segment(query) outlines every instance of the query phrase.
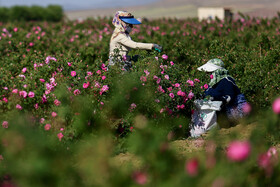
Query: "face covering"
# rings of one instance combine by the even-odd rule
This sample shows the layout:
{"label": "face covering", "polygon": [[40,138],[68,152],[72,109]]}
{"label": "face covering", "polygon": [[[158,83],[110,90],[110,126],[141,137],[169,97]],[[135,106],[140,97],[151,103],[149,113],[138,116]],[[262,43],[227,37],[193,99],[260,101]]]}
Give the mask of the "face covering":
{"label": "face covering", "polygon": [[132,28],[129,26],[126,27],[126,32],[129,33],[131,32]]}

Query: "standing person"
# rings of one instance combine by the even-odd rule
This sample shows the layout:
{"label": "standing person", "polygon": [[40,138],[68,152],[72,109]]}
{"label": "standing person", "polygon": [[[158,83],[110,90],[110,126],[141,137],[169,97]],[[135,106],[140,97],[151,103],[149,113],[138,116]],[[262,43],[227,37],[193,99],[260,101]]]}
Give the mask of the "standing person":
{"label": "standing person", "polygon": [[131,13],[124,11],[118,11],[115,15],[112,22],[115,27],[114,31],[111,38],[110,43],[109,61],[109,65],[113,65],[117,62],[120,62],[125,70],[129,70],[132,66],[131,62],[132,58],[126,54],[132,49],[141,49],[152,50],[152,49],[156,50],[160,52],[162,51],[162,47],[161,46],[157,44],[147,43],[142,43],[136,42],[132,40],[129,34],[131,31],[133,27],[133,25],[137,25],[142,23],[141,22],[134,18],[134,17]]}
{"label": "standing person", "polygon": [[241,118],[245,115],[243,109],[246,103],[245,97],[240,91],[240,90],[236,84],[234,79],[229,75],[227,70],[224,67],[224,62],[221,60],[216,58],[210,60],[205,64],[197,69],[200,71],[204,71],[212,74],[210,76],[211,80],[209,84],[209,88],[205,92],[205,96],[210,96],[210,100],[221,101],[223,102],[222,110],[218,115],[218,123],[224,124],[226,118],[233,126]]}

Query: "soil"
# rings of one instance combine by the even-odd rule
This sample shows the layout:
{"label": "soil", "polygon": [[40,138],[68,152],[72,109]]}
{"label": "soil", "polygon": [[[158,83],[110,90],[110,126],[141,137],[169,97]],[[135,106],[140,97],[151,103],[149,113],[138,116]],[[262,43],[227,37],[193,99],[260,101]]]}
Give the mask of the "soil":
{"label": "soil", "polygon": [[[183,140],[179,140],[171,141],[169,144],[169,148],[176,152],[177,156],[183,158],[181,157],[186,158],[190,155],[194,154],[195,153],[201,152],[205,150],[205,146],[209,139],[212,139],[212,133],[207,133],[202,136],[196,139],[192,138],[187,139]],[[234,127],[228,128],[219,129],[214,135],[215,135],[215,139],[218,139],[220,144],[222,148],[226,148],[230,140],[230,137],[239,137],[236,139],[241,140],[248,140],[253,130],[256,128],[257,124],[253,123],[254,124],[245,125],[241,125],[241,124]],[[118,166],[131,165],[136,168],[141,166],[141,160],[134,155],[130,153],[122,153],[112,158],[112,164]]]}

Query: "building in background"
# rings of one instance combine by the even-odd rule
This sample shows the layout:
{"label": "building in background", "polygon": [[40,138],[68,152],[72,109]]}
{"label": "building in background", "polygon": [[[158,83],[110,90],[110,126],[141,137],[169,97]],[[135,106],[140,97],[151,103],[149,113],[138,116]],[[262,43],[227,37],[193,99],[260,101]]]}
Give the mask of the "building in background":
{"label": "building in background", "polygon": [[221,20],[233,18],[233,14],[231,10],[232,9],[220,7],[201,7],[199,8],[198,9],[198,17],[199,21],[206,20],[212,20],[216,18],[216,17]]}

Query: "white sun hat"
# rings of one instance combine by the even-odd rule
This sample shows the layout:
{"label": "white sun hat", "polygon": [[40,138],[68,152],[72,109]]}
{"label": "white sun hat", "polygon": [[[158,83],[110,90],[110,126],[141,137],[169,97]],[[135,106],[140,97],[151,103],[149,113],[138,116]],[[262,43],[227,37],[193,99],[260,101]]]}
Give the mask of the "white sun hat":
{"label": "white sun hat", "polygon": [[220,69],[224,68],[224,64],[222,60],[216,58],[214,59],[209,60],[206,64],[205,64],[197,68],[199,71],[212,72],[217,70]]}

